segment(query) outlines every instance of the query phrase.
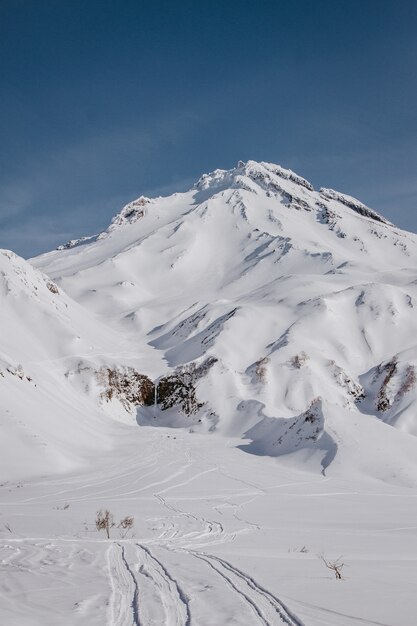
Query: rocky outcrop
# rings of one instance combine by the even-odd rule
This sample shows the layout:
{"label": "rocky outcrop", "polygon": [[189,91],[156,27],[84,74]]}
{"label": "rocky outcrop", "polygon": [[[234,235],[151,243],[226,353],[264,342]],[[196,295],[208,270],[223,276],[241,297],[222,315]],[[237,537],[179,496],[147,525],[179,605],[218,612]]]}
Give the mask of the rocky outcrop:
{"label": "rocky outcrop", "polygon": [[162,411],[175,407],[185,415],[195,414],[205,405],[197,399],[195,383],[206,374],[217,361],[216,357],[210,357],[200,364],[192,363],[177,368],[173,373],[161,378],[156,384],[147,376],[130,367],[121,367],[113,368],[103,367],[95,373],[99,384],[103,389],[100,395],[103,400],[110,401],[116,399],[121,402],[127,411],[131,411],[137,406],[152,406],[156,403]]}
{"label": "rocky outcrop", "polygon": [[377,410],[381,412],[386,411],[392,407],[393,398],[389,398],[388,392],[389,384],[392,378],[395,374],[397,370],[397,358],[393,356],[393,359],[387,363],[383,365],[378,366],[377,371],[377,375],[385,374],[377,397]]}
{"label": "rocky outcrop", "polygon": [[199,365],[192,363],[185,366],[179,367],[171,374],[160,379],[157,385],[156,396],[156,401],[162,410],[176,407],[183,413],[187,415],[196,414],[205,404],[198,401],[195,385],[198,380],[207,374],[208,370],[218,361],[215,357],[210,357]]}
{"label": "rocky outcrop", "polygon": [[91,243],[97,241],[99,235],[95,234],[96,235],[80,237],[82,238],[73,239],[64,244],[57,247],[56,250],[61,251],[74,248],[83,245]]}
{"label": "rocky outcrop", "polygon": [[252,439],[251,443],[238,446],[244,451],[254,455],[278,457],[305,449],[316,450],[320,453],[321,457],[320,461],[323,474],[335,456],[337,449],[337,445],[325,428],[325,423],[321,398],[317,397],[310,402],[307,410],[296,416],[288,418],[266,417],[263,413],[263,405],[255,401],[241,404],[240,409],[245,410],[244,404],[247,404],[246,410],[250,409],[252,414],[257,413],[261,419],[258,423],[244,433],[245,438]]}
{"label": "rocky outcrop", "polygon": [[16,377],[21,380],[25,380],[30,382],[32,381],[32,377],[25,373],[21,364],[14,366],[10,364],[6,364],[6,363],[0,360],[0,377],[4,378],[6,374],[7,375],[11,375]]}
{"label": "rocky outcrop", "polygon": [[388,411],[401,401],[405,394],[409,393],[416,385],[417,379],[415,367],[411,364],[403,363],[399,363],[397,356],[394,356],[391,360],[378,366],[374,378],[376,380],[383,378],[376,399],[376,405],[377,411],[383,413]]}
{"label": "rocky outcrop", "polygon": [[320,188],[320,193],[324,198],[337,201],[346,206],[360,215],[374,220],[383,224],[392,225],[389,221],[380,215],[374,210],[368,207],[355,198],[351,196],[338,192],[332,189]]}
{"label": "rocky outcrop", "polygon": [[50,292],[57,295],[59,294],[59,290],[56,284],[51,281],[47,281],[46,284],[46,286]]}
{"label": "rocky outcrop", "polygon": [[147,206],[153,202],[151,199],[141,195],[140,197],[124,206],[122,210],[113,219],[107,231],[107,234],[116,228],[125,224],[131,224],[135,222],[146,215],[147,210]]}
{"label": "rocky outcrop", "polygon": [[338,384],[346,393],[346,402],[345,406],[352,408],[356,404],[361,402],[365,397],[365,391],[363,387],[354,377],[350,375],[341,367],[332,360],[329,362],[330,370],[332,371],[334,378]]}
{"label": "rocky outcrop", "polygon": [[120,226],[133,223],[146,215],[146,205],[150,204],[152,200],[143,196],[127,204],[112,220],[107,230],[95,235],[82,237],[77,239],[70,240],[65,244],[61,245],[56,248],[59,251],[70,249],[87,244],[93,243],[106,238],[109,234]]}
{"label": "rocky outcrop", "polygon": [[135,406],[142,405],[148,406],[153,404],[154,398],[154,385],[150,378],[131,367],[109,368],[103,367],[97,373],[97,379],[99,383],[104,389],[100,396],[107,401],[117,399],[122,403],[126,410],[131,411]]}

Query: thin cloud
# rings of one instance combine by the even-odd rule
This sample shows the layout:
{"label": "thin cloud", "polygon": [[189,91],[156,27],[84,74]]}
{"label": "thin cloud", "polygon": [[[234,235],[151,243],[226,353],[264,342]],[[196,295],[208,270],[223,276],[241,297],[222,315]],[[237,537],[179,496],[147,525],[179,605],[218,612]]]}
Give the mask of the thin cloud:
{"label": "thin cloud", "polygon": [[[1,232],[0,245],[13,248],[22,254],[34,253],[54,246],[74,236],[80,236],[106,227],[110,218],[126,203],[142,193],[155,194],[169,193],[176,188],[178,181],[162,186],[149,186],[146,173],[149,169],[148,162],[155,162],[157,156],[165,147],[188,137],[198,123],[198,117],[185,111],[153,121],[153,125],[109,129],[100,134],[96,134],[44,154],[42,159],[27,156],[20,178],[4,183],[0,188],[0,214]],[[59,230],[64,222],[66,230]],[[120,193],[113,193],[116,187]],[[34,247],[29,251],[31,241]]]}

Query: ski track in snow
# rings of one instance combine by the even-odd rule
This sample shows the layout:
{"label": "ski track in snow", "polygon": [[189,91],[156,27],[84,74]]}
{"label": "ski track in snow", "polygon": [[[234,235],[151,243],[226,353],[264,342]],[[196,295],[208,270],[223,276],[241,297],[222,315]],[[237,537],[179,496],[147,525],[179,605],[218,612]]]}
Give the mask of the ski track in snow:
{"label": "ski track in snow", "polygon": [[[165,511],[164,515],[156,516],[148,520],[161,524],[161,533],[137,544],[133,539],[122,539],[109,542],[104,539],[95,539],[105,549],[110,585],[108,616],[108,626],[201,626],[205,622],[197,623],[192,619],[192,603],[200,600],[191,593],[188,598],[187,581],[183,590],[177,580],[183,580],[181,562],[176,577],[170,574],[164,562],[153,554],[153,549],[166,550],[172,553],[188,555],[201,563],[199,570],[202,580],[207,579],[207,568],[214,572],[233,594],[234,619],[245,626],[258,623],[268,626],[283,624],[290,626],[304,626],[278,598],[262,587],[252,578],[221,558],[200,551],[234,541],[239,534],[260,531],[260,526],[239,515],[246,505],[268,493],[257,485],[233,475],[217,465],[207,466],[208,460],[194,457],[187,446],[180,451],[181,456],[161,466],[160,462],[165,450],[150,448],[148,457],[138,462],[133,456],[122,468],[115,464],[108,467],[105,474],[94,475],[84,484],[80,476],[51,482],[52,491],[20,501],[20,505],[60,500],[70,503],[84,503],[97,498],[109,499],[109,505],[142,497],[155,499]],[[183,499],[182,489],[216,472],[221,480],[228,480],[240,487],[235,494],[220,491],[210,496],[210,510],[216,519],[210,519],[184,509],[180,503],[205,501],[207,496],[193,495]],[[43,550],[30,541],[48,541],[48,538],[11,539],[4,561],[18,560],[20,569],[28,563],[33,571],[41,557],[36,553]],[[89,609],[88,598],[78,603],[78,615],[83,607],[85,620],[91,618],[94,607]],[[226,514],[228,508],[231,515],[226,515],[227,527],[218,518]],[[71,543],[74,539],[60,538],[57,543]],[[218,624],[222,624],[222,614],[219,607]],[[216,602],[211,610],[216,614]]]}
{"label": "ski track in snow", "polygon": [[140,594],[141,578],[150,580],[159,597],[159,602],[163,609],[163,625],[168,626],[191,626],[191,616],[187,597],[162,563],[152,555],[149,549],[139,544],[130,545],[130,557],[127,556],[128,551],[127,547],[118,543],[113,543],[108,550],[108,565],[110,574],[112,590],[110,606],[109,626],[145,626],[158,623],[152,619],[146,619],[146,604],[150,599],[148,594]]}
{"label": "ski track in snow", "polygon": [[142,626],[139,619],[138,604],[138,586],[136,578],[126,560],[125,553],[125,547],[115,543],[111,545],[108,551],[108,561],[112,591],[110,603],[110,614],[109,625],[120,626]]}
{"label": "ski track in snow", "polygon": [[[266,493],[254,484],[233,477],[223,472],[217,466],[195,472],[192,476],[176,483],[174,479],[183,476],[195,463],[188,450],[184,450],[184,465],[169,477],[173,483],[166,487],[167,478],[148,484],[149,490],[162,485],[161,491],[152,493],[154,497],[167,511],[170,516],[161,518],[163,529],[159,536],[145,545],[126,542],[113,543],[108,550],[108,565],[111,579],[110,626],[147,626],[162,623],[166,626],[189,626],[193,624],[190,607],[190,600],[163,563],[152,554],[150,545],[178,553],[185,553],[202,562],[217,574],[237,598],[237,606],[244,605],[247,616],[239,616],[243,623],[250,625],[257,623],[267,626],[282,624],[289,626],[305,626],[278,598],[258,584],[254,579],[223,559],[197,550],[233,541],[238,532],[255,532],[260,529],[257,525],[238,516],[237,512],[245,504]],[[228,501],[218,505],[234,508],[233,517],[247,527],[226,532],[221,522],[207,519],[181,509],[176,501],[167,501],[166,493],[189,484],[200,477],[216,471],[231,480],[235,480],[252,491],[238,495],[248,497],[244,503],[238,504]],[[164,613],[163,622],[158,622],[152,611],[152,597],[156,592]],[[180,519],[188,521],[191,527],[184,527]],[[127,491],[125,496],[133,492]]]}
{"label": "ski track in snow", "polygon": [[[192,626],[192,621],[189,598],[167,570],[163,563],[152,554],[149,548],[139,544],[122,545],[114,542],[108,549],[108,564],[111,582],[110,617],[109,626],[147,626],[158,623],[146,618],[147,610],[146,604],[150,601],[149,594],[141,593],[141,577],[149,580],[157,593],[164,612],[164,626]],[[253,620],[265,626],[276,626],[281,623],[290,626],[304,626],[303,622],[298,619],[279,599],[257,583],[254,579],[223,559],[206,553],[184,550],[183,551],[208,565],[236,595],[240,604],[243,603],[249,616],[245,624],[254,624]]]}
{"label": "ski track in snow", "polygon": [[157,558],[153,556],[150,550],[144,546],[138,546],[143,552],[145,556],[145,565],[159,590],[166,615],[166,626],[191,626],[191,616],[188,599],[178,584],[171,576],[165,567]]}
{"label": "ski track in snow", "polygon": [[274,626],[280,623],[289,626],[304,626],[306,625],[293,615],[281,601],[259,585],[252,578],[236,568],[226,561],[218,557],[204,553],[192,553],[195,557],[207,563],[225,582],[240,598],[252,611],[257,621],[265,626]]}
{"label": "ski track in snow", "polygon": [[[191,558],[198,563],[198,576],[204,581],[221,580],[220,588],[216,582],[214,596],[211,611],[219,626],[223,626],[222,600],[227,597],[232,607],[232,623],[247,626],[261,625],[266,626],[308,626],[307,622],[301,621],[280,599],[232,563],[211,553],[212,547],[233,542],[239,533],[256,533],[261,530],[258,524],[245,519],[245,506],[257,499],[267,496],[270,488],[263,489],[254,483],[235,476],[215,464],[207,468],[208,459],[192,457],[187,447],[175,451],[176,459],[159,467],[158,479],[148,483],[158,469],[158,461],[152,458],[156,451],[150,446],[148,456],[138,463],[131,457],[124,468],[114,466],[99,479],[97,474],[86,484],[81,485],[82,477],[71,477],[65,484],[64,480],[51,483],[51,492],[32,499],[23,500],[21,504],[48,499],[53,503],[57,495],[73,495],[71,501],[85,502],[98,494],[102,497],[109,496],[109,506],[121,500],[129,500],[133,494],[145,493],[146,498],[158,502],[162,510],[147,521],[160,523],[161,532],[138,543],[132,539],[110,541],[96,538],[93,543],[102,545],[97,552],[106,555],[110,583],[108,613],[108,626],[205,626],[205,619],[193,618],[194,605],[198,614],[200,598],[194,593],[186,574],[185,563],[179,559],[173,569],[164,563],[164,558],[155,557],[154,550]],[[15,539],[11,537],[2,554],[4,567],[11,569],[12,564],[20,571],[30,570],[34,575],[49,549],[51,567],[65,569],[72,560],[84,539],[61,538],[54,540],[30,538]],[[181,491],[200,478],[204,479],[218,471],[220,478],[239,485],[245,490],[232,493],[220,489],[209,496],[203,496],[193,490],[190,495]],[[83,625],[92,622],[97,606],[87,597],[78,602],[77,615]],[[319,624],[335,625],[338,618],[327,620],[326,609],[312,606],[311,614],[318,613]],[[377,623],[340,613],[341,623]],[[298,485],[309,485],[309,480],[275,485],[274,489]],[[59,558],[59,544],[71,543],[75,545]],[[209,507],[202,516],[197,503],[205,500]],[[64,576],[63,583],[73,585],[73,581]],[[162,448],[157,456],[158,460],[165,454]],[[108,485],[109,489],[100,489],[100,484]],[[63,489],[54,491],[58,485]]]}

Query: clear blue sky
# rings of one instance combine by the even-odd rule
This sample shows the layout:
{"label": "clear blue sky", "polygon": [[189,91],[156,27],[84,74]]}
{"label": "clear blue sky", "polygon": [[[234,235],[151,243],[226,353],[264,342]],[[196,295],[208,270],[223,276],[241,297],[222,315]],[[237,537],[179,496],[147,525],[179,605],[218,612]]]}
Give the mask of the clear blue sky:
{"label": "clear blue sky", "polygon": [[417,230],[417,2],[405,0],[249,0],[176,0],[1,0],[0,5],[0,247],[8,247],[25,256],[38,254],[72,238],[102,230],[123,204],[139,195],[163,194],[186,188],[207,170],[232,167],[239,159],[267,160],[292,168],[318,186],[332,187],[360,198],[403,228]]}

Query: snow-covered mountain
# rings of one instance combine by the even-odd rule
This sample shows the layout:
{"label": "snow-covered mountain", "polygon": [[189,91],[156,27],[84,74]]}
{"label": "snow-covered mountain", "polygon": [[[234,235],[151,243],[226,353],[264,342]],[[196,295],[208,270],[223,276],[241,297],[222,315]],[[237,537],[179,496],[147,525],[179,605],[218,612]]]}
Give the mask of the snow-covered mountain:
{"label": "snow-covered mountain", "polygon": [[[315,450],[322,466],[326,467],[349,440],[344,428],[349,420],[359,420],[357,427],[348,429],[354,440],[361,428],[379,429],[374,417],[407,433],[417,434],[415,368],[417,363],[415,306],[417,302],[417,237],[396,227],[356,199],[329,189],[314,190],[309,181],[276,165],[250,161],[230,170],[218,170],[203,176],[189,192],[152,199],[142,197],[123,208],[106,231],[92,238],[86,238],[31,260],[88,311],[129,341],[132,360],[141,360],[140,371],[153,379],[181,373],[191,381],[190,370],[210,359],[210,366],[196,382],[195,415],[175,423],[254,440],[246,449],[278,456],[296,451],[303,457]],[[314,406],[314,427],[302,417]],[[170,424],[173,411],[161,412],[159,420]],[[287,428],[297,422],[297,437]],[[268,432],[268,445],[263,445],[265,427]],[[335,420],[342,422],[340,427],[331,424]]]}
{"label": "snow-covered mountain", "polygon": [[[0,472],[0,571],[7,574],[0,586],[0,622],[13,626],[97,625],[255,626],[344,626],[375,624],[410,626],[414,623],[415,533],[417,469],[417,236],[400,230],[356,199],[329,189],[314,190],[307,180],[274,164],[250,162],[202,176],[190,191],[152,199],[141,197],[122,209],[105,232],[76,240],[27,262],[8,251],[0,251]],[[333,580],[324,563],[336,562],[339,555],[350,566],[344,582]],[[109,538],[97,530],[98,511],[109,510]]]}

